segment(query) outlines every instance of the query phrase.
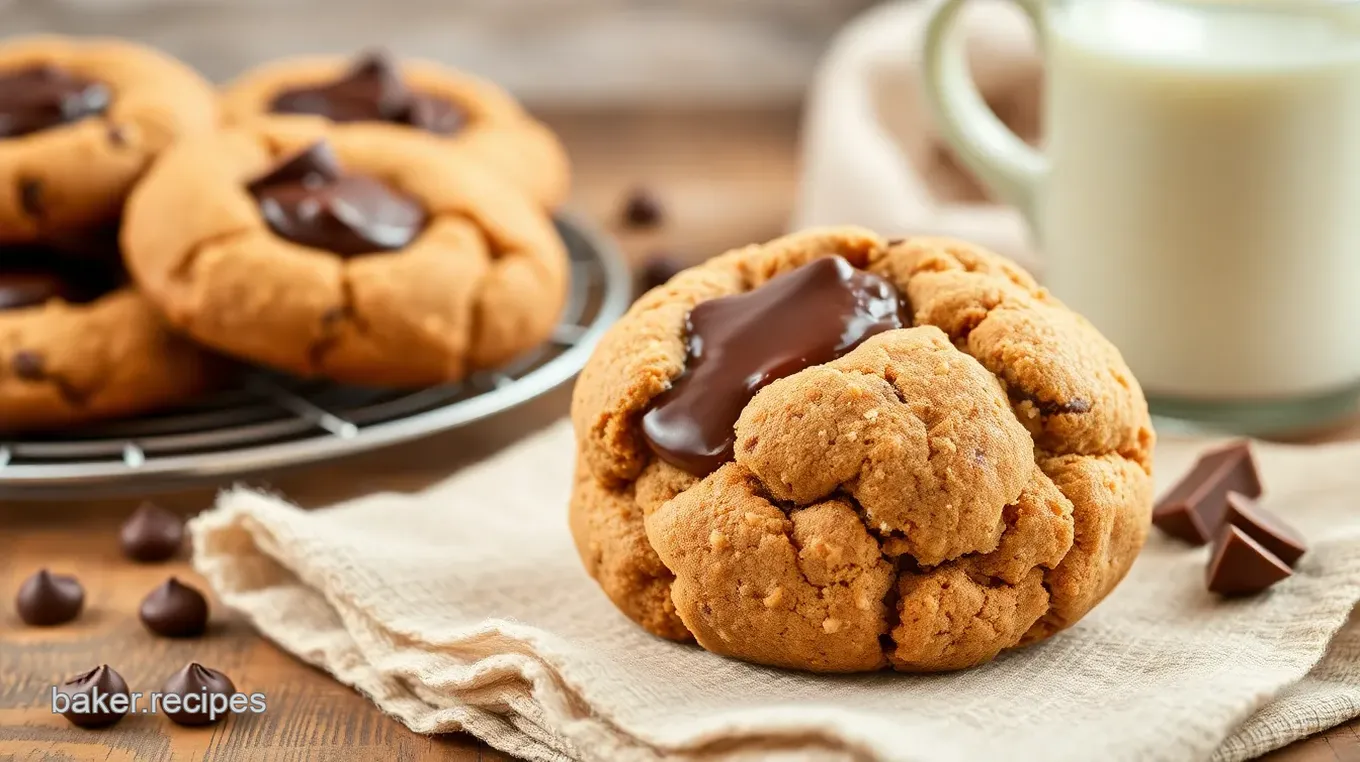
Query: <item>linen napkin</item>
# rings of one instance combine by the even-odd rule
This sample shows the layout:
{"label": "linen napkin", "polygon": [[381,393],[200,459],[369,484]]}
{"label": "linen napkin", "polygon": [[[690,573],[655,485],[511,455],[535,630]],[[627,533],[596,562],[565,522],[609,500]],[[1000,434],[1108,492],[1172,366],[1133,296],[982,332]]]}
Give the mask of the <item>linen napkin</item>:
{"label": "linen napkin", "polygon": [[[505,752],[533,760],[605,760],[870,759],[936,762],[963,760],[1244,760],[1360,715],[1360,622],[1345,625],[1360,592],[1360,445],[1257,446],[1268,494],[1264,504],[1303,531],[1312,546],[1292,577],[1259,597],[1222,602],[1204,590],[1206,553],[1154,535],[1125,582],[1079,625],[1041,645],[1005,654],[989,665],[954,674],[819,676],[750,665],[651,637],[620,615],[581,568],[565,520],[574,444],[568,423],[560,422],[420,493],[372,495],[325,509],[304,511],[275,496],[237,489],[191,523],[195,564],[225,603],[241,611],[267,638],[366,694],[384,711],[421,733],[466,730]],[[1160,487],[1184,473],[1205,442],[1167,441],[1155,453]]]}
{"label": "linen napkin", "polygon": [[[888,235],[951,235],[967,239],[1008,256],[1035,272],[1037,264],[1023,219],[1016,210],[990,202],[987,193],[956,160],[954,152],[942,138],[924,95],[921,77],[921,53],[926,14],[933,2],[886,4],[867,12],[842,30],[822,62],[808,97],[804,121],[801,184],[791,228],[844,224],[861,225]],[[1026,17],[1008,0],[972,0],[963,10],[961,24],[973,76],[984,99],[1002,121],[1029,143],[1040,141],[1042,68]]]}

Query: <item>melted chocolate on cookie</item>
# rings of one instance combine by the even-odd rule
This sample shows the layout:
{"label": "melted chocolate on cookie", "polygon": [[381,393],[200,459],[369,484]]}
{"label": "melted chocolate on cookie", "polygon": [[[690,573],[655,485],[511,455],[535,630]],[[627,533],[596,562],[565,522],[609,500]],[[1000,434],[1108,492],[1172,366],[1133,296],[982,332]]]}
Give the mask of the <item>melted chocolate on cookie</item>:
{"label": "melted chocolate on cookie", "polygon": [[39,65],[0,73],[0,138],[18,137],[100,114],[106,110],[110,101],[110,90],[103,84],[77,77],[57,67],[49,65]]}
{"label": "melted chocolate on cookie", "polygon": [[686,326],[687,355],[685,371],[668,390],[657,398],[641,420],[645,440],[662,459],[694,475],[705,476],[733,458],[734,427],[744,407],[759,390],[775,380],[836,359],[876,334],[910,325],[904,317],[904,305],[895,286],[878,276],[858,270],[839,256],[822,258],[788,273],[777,276],[753,291],[703,302],[690,311]]}
{"label": "melted chocolate on cookie", "polygon": [[0,311],[39,306],[54,298],[73,303],[88,303],[122,286],[125,280],[116,252],[116,246],[110,250],[102,249],[76,252],[51,246],[24,245],[20,246],[0,246]]}
{"label": "melted chocolate on cookie", "polygon": [[416,238],[424,228],[426,217],[420,203],[373,178],[343,173],[330,146],[322,141],[286,159],[265,175],[246,187],[256,199],[263,217],[276,234],[293,242],[345,256],[354,256],[403,248]]}
{"label": "melted chocolate on cookie", "polygon": [[412,91],[406,87],[394,62],[382,53],[371,53],[358,60],[355,65],[337,80],[319,85],[287,90],[276,96],[270,106],[272,112],[319,115],[336,122],[381,121],[408,125],[430,132],[443,135],[453,134],[465,126],[467,115],[460,107],[444,99]]}

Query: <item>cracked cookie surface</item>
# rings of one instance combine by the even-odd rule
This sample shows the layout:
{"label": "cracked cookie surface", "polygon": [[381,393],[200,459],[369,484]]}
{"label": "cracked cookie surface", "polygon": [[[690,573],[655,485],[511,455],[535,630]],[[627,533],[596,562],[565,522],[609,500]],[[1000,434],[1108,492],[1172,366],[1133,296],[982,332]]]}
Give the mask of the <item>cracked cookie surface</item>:
{"label": "cracked cookie surface", "polygon": [[18,432],[64,428],[96,420],[131,415],[189,400],[215,383],[224,365],[168,330],[149,303],[132,289],[124,287],[83,305],[54,299],[42,305],[14,310],[0,310],[0,432]]}
{"label": "cracked cookie surface", "polygon": [[[428,142],[388,132],[331,130],[317,121],[239,128],[184,141],[163,154],[129,200],[122,239],[129,270],[147,297],[177,329],[222,352],[304,376],[324,376],[346,382],[378,386],[415,387],[460,379],[475,370],[497,366],[547,339],[564,303],[567,283],[566,251],[547,214],[520,192],[473,162],[430,149]],[[418,201],[424,210],[425,226],[413,241],[400,249],[349,257],[285,240],[270,228],[246,186],[279,162],[324,138],[345,170],[373,178]]]}
{"label": "cracked cookie surface", "polygon": [[[24,243],[73,229],[97,227],[114,222],[129,191],[156,155],[178,138],[211,130],[216,127],[217,107],[211,86],[187,66],[154,50],[126,42],[94,38],[81,39],[43,36],[0,42],[0,78],[45,70],[73,76],[100,88],[100,103],[82,118],[56,123],[0,138],[0,243]],[[31,102],[31,90],[15,85],[26,92],[6,107],[21,108]],[[68,107],[63,103],[49,113],[62,114]]]}
{"label": "cracked cookie surface", "polygon": [[547,127],[530,117],[510,94],[489,81],[429,61],[411,60],[399,63],[400,76],[411,90],[447,101],[463,113],[463,124],[449,134],[429,134],[410,126],[379,121],[355,121],[334,124],[317,115],[272,112],[271,105],[280,94],[305,87],[322,86],[342,78],[355,62],[341,57],[305,57],[269,63],[243,75],[226,87],[220,98],[225,119],[230,123],[247,125],[258,122],[313,125],[324,123],[332,131],[387,134],[396,133],[428,140],[433,149],[482,162],[495,173],[501,175],[546,208],[555,208],[567,199],[570,183],[568,158],[560,142]]}
{"label": "cracked cookie surface", "polygon": [[[875,670],[934,671],[968,667],[1071,626],[1110,592],[1126,573],[1146,538],[1150,519],[1152,432],[1141,390],[1113,346],[1007,260],[957,240],[921,238],[889,243],[866,231],[845,228],[808,231],[718,256],[644,295],[602,341],[576,384],[572,412],[578,447],[577,487],[570,506],[572,531],[587,569],[621,610],[652,633],[758,663],[827,672]],[[735,426],[733,459],[707,475],[689,473],[655,455],[640,430],[640,418],[686,368],[687,315],[700,302],[748,292],[819,257],[835,255],[892,283],[909,307],[911,327],[876,334],[836,359],[786,375],[754,393]]]}

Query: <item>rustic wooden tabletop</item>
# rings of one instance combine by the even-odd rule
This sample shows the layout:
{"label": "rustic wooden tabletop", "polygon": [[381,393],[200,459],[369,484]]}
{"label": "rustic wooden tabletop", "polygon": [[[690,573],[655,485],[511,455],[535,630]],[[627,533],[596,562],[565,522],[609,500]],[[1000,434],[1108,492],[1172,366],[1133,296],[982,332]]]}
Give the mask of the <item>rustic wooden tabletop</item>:
{"label": "rustic wooden tabletop", "polygon": [[[381,714],[365,698],[278,650],[228,611],[214,607],[209,632],[200,639],[168,640],[148,634],[135,615],[142,596],[171,575],[201,586],[183,558],[164,564],[140,565],[125,561],[118,550],[117,529],[136,501],[113,502],[0,504],[0,760],[339,760],[507,760],[505,756],[465,735],[420,736]],[[641,234],[615,231],[635,262],[659,251],[692,262],[731,246],[769,238],[783,228],[795,194],[797,113],[780,111],[749,114],[601,114],[549,117],[571,149],[577,165],[577,206],[610,229],[621,199],[634,184],[645,184],[663,200],[668,222],[658,230]],[[510,413],[454,433],[344,461],[264,477],[260,480],[308,507],[379,489],[410,490],[435,481],[563,415],[569,398],[565,388]],[[106,731],[81,731],[49,711],[50,686],[99,663],[111,663],[136,690],[152,690],[191,659],[227,673],[241,691],[266,693],[269,709],[261,715],[236,715],[217,727],[184,729],[153,715],[132,715]],[[9,601],[22,579],[41,567],[77,575],[86,587],[86,612],[75,624],[51,629],[24,628]],[[1360,724],[1352,723],[1269,756],[1271,762],[1360,762]],[[158,497],[166,507],[189,516],[210,504],[211,489]]]}

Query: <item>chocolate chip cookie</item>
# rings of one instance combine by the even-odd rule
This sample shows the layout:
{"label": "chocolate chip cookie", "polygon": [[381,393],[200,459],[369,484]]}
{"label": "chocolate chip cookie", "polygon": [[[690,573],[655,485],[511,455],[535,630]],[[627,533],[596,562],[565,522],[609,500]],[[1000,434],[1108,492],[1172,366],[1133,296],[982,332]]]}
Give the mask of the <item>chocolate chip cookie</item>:
{"label": "chocolate chip cookie", "polygon": [[94,228],[115,223],[125,196],[153,158],[178,137],[214,128],[216,120],[215,96],[210,86],[186,66],[151,49],[114,40],[34,37],[0,43],[0,244],[31,242],[74,229]]}
{"label": "chocolate chip cookie", "polygon": [[65,427],[99,419],[135,414],[186,400],[210,386],[222,365],[189,343],[169,333],[153,308],[125,282],[112,238],[90,237],[99,250],[25,245],[0,245],[0,431],[8,433]]}
{"label": "chocolate chip cookie", "polygon": [[567,256],[548,215],[518,189],[457,154],[432,150],[429,141],[388,131],[336,131],[316,122],[235,129],[183,141],[164,153],[129,199],[122,238],[129,270],[144,293],[176,328],[219,351],[303,376],[321,376],[363,385],[413,387],[460,379],[473,370],[497,366],[547,339],[564,303],[567,283]]}
{"label": "chocolate chip cookie", "polygon": [[589,572],[622,611],[656,636],[697,642],[710,651],[759,663],[824,672],[952,670],[987,662],[1003,650],[1039,641],[1075,623],[1120,582],[1143,544],[1151,518],[1153,434],[1142,392],[1115,349],[1092,327],[1005,259],[958,240],[923,238],[887,242],[864,230],[845,228],[809,231],[731,252],[682,273],[641,298],[601,342],[577,383],[571,411],[578,442],[577,477],[569,515],[578,550]]}
{"label": "chocolate chip cookie", "polygon": [[423,135],[446,151],[476,158],[504,176],[545,207],[554,208],[564,201],[569,190],[569,169],[564,149],[550,130],[528,116],[509,94],[490,82],[427,61],[405,61],[400,64],[381,52],[371,52],[351,61],[334,58],[297,58],[266,65],[242,76],[226,89],[221,99],[226,119],[243,124],[262,119],[290,122],[328,122],[340,131],[395,132]]}

